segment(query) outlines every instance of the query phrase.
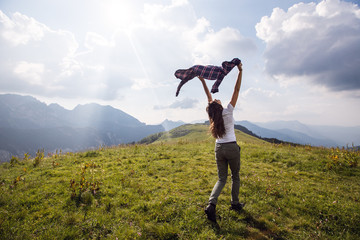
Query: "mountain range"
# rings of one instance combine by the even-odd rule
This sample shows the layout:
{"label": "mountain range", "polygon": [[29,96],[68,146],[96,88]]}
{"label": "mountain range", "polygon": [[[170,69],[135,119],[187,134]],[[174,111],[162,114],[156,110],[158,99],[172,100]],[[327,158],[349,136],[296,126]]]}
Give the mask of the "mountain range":
{"label": "mountain range", "polygon": [[42,149],[46,152],[53,152],[61,149],[64,151],[77,151],[97,147],[104,145],[108,146],[135,142],[151,134],[164,131],[183,123],[181,122],[173,122],[166,120],[163,124],[155,125],[146,125],[135,118],[118,109],[108,106],[102,106],[94,103],[76,106],[73,110],[68,110],[57,104],[53,104],[47,105],[30,96],[23,96],[11,94],[0,95],[0,161],[8,161],[12,155],[17,156],[23,156],[25,152],[33,156],[37,150]]}
{"label": "mountain range", "polygon": [[[57,104],[48,105],[30,96],[23,96],[12,94],[2,94],[0,98],[0,161],[7,161],[13,156],[22,156],[27,152],[33,157],[38,149],[43,149],[46,153],[58,150],[74,152],[97,147],[104,145],[108,146],[138,142],[142,139],[152,134],[170,130],[184,124],[186,122],[165,120],[159,125],[148,125],[120,110],[109,106],[104,106],[94,103],[76,106],[73,110],[68,110]],[[314,126],[305,125],[297,121],[278,121],[263,123],[252,123],[248,121],[237,121],[236,125],[243,132],[263,138],[274,138],[282,141],[308,145],[330,147],[360,145],[360,127]]]}
{"label": "mountain range", "polygon": [[283,141],[296,143],[305,145],[305,144],[314,146],[335,147],[350,147],[360,145],[360,126],[351,127],[333,126],[327,126],[307,125],[297,121],[276,121],[260,123],[252,123],[248,121],[238,121],[235,123],[245,127],[258,136],[265,138],[275,138]]}

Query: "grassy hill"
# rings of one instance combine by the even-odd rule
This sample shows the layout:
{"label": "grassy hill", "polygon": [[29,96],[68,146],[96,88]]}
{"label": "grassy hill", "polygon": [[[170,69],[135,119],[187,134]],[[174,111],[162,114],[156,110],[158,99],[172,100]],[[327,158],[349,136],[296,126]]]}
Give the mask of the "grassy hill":
{"label": "grassy hill", "polygon": [[186,125],[152,138],[152,144],[140,145],[119,146],[78,153],[55,153],[44,158],[40,151],[34,159],[19,159],[13,158],[10,163],[0,164],[0,239],[208,239],[360,239],[360,184],[359,153],[345,150],[271,144],[237,131],[238,143],[241,147],[241,181],[240,198],[246,205],[241,215],[229,210],[231,177],[219,198],[217,211],[221,218],[218,228],[209,223],[203,211],[213,186],[217,180],[216,165],[214,159],[214,142],[204,125]]}

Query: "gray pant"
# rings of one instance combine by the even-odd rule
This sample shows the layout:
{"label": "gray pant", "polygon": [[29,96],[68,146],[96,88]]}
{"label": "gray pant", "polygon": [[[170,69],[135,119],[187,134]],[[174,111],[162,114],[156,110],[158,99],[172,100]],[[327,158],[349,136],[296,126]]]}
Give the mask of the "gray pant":
{"label": "gray pant", "polygon": [[240,179],[239,175],[240,167],[240,148],[235,141],[234,143],[228,143],[222,144],[216,143],[215,148],[215,156],[217,165],[218,175],[218,180],[213,189],[208,202],[217,205],[217,200],[222,190],[226,183],[228,174],[228,165],[230,166],[232,182],[231,195],[232,196],[231,201],[232,204],[236,204],[239,203],[239,197]]}

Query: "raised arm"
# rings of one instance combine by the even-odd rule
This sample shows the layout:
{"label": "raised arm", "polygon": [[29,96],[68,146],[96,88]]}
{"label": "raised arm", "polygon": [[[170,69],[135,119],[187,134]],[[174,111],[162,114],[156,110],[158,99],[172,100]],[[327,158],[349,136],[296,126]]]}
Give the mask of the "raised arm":
{"label": "raised arm", "polygon": [[242,64],[241,62],[238,66],[239,71],[236,83],[234,89],[234,90],[230,103],[234,108],[238,99],[238,97],[240,90],[242,78]]}
{"label": "raised arm", "polygon": [[204,90],[208,99],[209,104],[211,101],[212,103],[212,97],[210,92],[208,88],[204,79],[205,78],[203,78],[199,76],[198,78],[199,78],[202,83]]}

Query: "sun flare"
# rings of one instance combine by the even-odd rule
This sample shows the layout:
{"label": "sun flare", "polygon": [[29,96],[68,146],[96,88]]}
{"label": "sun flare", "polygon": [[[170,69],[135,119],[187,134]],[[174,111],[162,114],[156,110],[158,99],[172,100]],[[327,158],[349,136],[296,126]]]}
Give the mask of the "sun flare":
{"label": "sun flare", "polygon": [[135,16],[133,2],[128,0],[120,0],[122,1],[114,0],[105,0],[101,2],[104,21],[107,24],[115,28],[127,28],[132,24],[135,19]]}

